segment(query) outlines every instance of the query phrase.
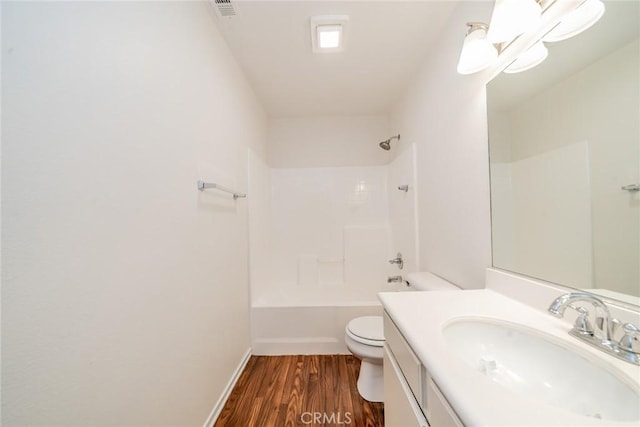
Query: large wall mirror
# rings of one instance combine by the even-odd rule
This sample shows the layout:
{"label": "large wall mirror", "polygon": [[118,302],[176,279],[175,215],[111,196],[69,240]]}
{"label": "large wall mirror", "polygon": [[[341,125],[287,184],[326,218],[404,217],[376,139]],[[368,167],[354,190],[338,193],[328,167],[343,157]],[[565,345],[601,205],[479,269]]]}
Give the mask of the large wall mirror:
{"label": "large wall mirror", "polygon": [[501,74],[487,85],[491,171],[493,262],[495,267],[575,288],[587,290],[614,299],[640,305],[640,192],[622,188],[640,182],[640,1],[605,1],[606,13],[592,28],[570,39],[548,45],[549,55],[545,62],[530,70],[517,74]]}

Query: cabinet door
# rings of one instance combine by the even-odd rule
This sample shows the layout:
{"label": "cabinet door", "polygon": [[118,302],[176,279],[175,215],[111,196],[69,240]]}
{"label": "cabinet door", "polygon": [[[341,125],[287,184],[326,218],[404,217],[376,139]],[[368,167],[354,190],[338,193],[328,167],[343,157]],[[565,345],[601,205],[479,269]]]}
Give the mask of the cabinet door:
{"label": "cabinet door", "polygon": [[428,424],[401,372],[396,362],[394,357],[385,343],[384,350],[384,359],[383,363],[384,375],[384,405],[385,427],[428,427]]}
{"label": "cabinet door", "polygon": [[429,422],[432,426],[443,427],[465,427],[449,404],[446,399],[432,379],[429,377],[427,381],[427,389],[426,391],[428,403],[428,410]]}
{"label": "cabinet door", "polygon": [[421,385],[422,381],[422,366],[420,361],[411,348],[397,327],[389,316],[387,312],[384,312],[384,331],[385,341],[401,372],[414,395],[416,400],[421,401],[423,400]]}

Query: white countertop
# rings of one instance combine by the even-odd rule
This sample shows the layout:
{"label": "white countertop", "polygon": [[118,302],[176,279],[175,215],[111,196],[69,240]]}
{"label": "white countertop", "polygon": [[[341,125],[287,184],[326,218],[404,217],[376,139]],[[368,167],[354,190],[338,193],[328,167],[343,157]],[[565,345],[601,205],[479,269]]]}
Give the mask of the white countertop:
{"label": "white countertop", "polygon": [[454,319],[478,317],[501,320],[540,330],[544,333],[558,338],[591,359],[596,359],[609,366],[620,375],[640,383],[640,367],[614,358],[568,335],[571,326],[561,320],[490,290],[481,290],[420,292],[385,292],[377,294],[383,305],[429,373],[465,425],[470,426],[552,426],[639,426],[638,422],[628,423],[584,417],[546,404],[495,383],[485,376],[471,368],[449,350],[443,340],[442,331],[445,325]]}

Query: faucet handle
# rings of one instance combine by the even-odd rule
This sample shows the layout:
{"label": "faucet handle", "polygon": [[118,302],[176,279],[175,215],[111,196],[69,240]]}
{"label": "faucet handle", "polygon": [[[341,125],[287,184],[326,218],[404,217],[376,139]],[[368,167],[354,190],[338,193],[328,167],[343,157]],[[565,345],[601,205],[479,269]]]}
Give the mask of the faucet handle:
{"label": "faucet handle", "polygon": [[399,252],[398,251],[396,258],[389,260],[389,263],[392,264],[397,264],[399,268],[399,269],[403,269],[404,263],[402,256],[403,255]]}
{"label": "faucet handle", "polygon": [[575,309],[579,314],[575,321],[574,325],[574,329],[582,335],[588,335],[593,336],[594,332],[594,328],[588,318],[589,312],[586,308],[582,307],[577,307],[569,306]]}
{"label": "faucet handle", "polygon": [[616,335],[618,334],[618,330],[622,328],[623,324],[619,319],[615,318],[611,318],[610,323],[611,328],[612,340],[615,340]]}
{"label": "faucet handle", "polygon": [[638,354],[640,353],[640,330],[634,324],[628,323],[623,326],[624,335],[621,339],[619,343],[620,349],[630,352]]}

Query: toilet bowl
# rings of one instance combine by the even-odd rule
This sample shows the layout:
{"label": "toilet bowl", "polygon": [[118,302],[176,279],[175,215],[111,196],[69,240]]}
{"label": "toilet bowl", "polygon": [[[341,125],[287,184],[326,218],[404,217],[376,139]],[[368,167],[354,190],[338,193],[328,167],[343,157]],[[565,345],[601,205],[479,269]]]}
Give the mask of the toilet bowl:
{"label": "toilet bowl", "polygon": [[383,402],[383,385],[382,368],[384,337],[383,334],[383,321],[381,316],[365,316],[353,319],[347,325],[345,329],[345,340],[347,347],[352,354],[361,360],[360,372],[357,383],[357,387],[360,395],[366,400],[373,402]]}
{"label": "toilet bowl", "polygon": [[[361,365],[357,385],[359,394],[366,400],[372,402],[380,402],[384,401],[383,360],[383,349],[384,341],[382,316],[365,316],[353,319],[345,326],[345,340],[347,347],[352,354],[361,360]],[[408,274],[407,279],[410,291],[460,290],[455,285],[427,272]]]}

